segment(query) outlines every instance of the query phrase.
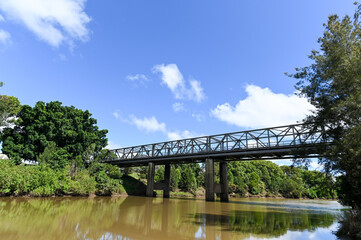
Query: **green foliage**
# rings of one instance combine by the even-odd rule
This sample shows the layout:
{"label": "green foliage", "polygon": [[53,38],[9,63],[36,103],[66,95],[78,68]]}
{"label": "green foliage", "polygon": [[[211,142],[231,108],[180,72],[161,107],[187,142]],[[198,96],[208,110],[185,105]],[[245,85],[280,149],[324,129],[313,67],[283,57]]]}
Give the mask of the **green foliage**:
{"label": "green foliage", "polygon": [[300,91],[300,95],[306,96],[309,100],[316,108],[315,114],[311,115],[306,119],[308,124],[314,129],[324,129],[325,135],[333,139],[335,144],[330,148],[326,149],[326,157],[319,160],[325,165],[327,171],[339,173],[345,176],[341,188],[342,192],[339,197],[343,204],[349,205],[357,209],[361,209],[361,97],[361,22],[360,17],[361,9],[361,5],[356,3],[357,8],[353,17],[347,16],[340,18],[336,15],[329,16],[328,21],[324,26],[325,30],[323,36],[318,39],[320,46],[320,51],[312,51],[309,57],[312,62],[309,66],[297,69],[295,74],[289,75],[299,80],[296,87]]}
{"label": "green foliage", "polygon": [[175,167],[176,166],[171,166],[171,172],[170,187],[172,191],[176,191],[178,188],[179,184],[181,180],[182,175],[181,174],[180,169]]}
{"label": "green foliage", "polygon": [[74,176],[73,181],[70,182],[69,187],[69,192],[77,195],[87,195],[92,194],[96,192],[96,188],[97,182],[96,182],[94,177],[90,175],[88,171],[87,170],[83,170],[83,171],[78,172],[76,176]]}
{"label": "green foliage", "polygon": [[318,171],[303,171],[303,175],[302,177],[304,184],[308,190],[308,197],[311,198],[325,197],[326,198],[337,198],[336,184],[335,183],[332,177],[329,175],[324,174]]}
{"label": "green foliage", "polygon": [[[56,148],[63,149],[66,153],[60,152],[56,149],[54,154],[59,156],[62,162],[66,156],[67,164],[72,160],[82,160],[92,146],[94,152],[99,152],[102,148],[106,146],[107,142],[106,136],[107,130],[99,130],[96,125],[97,121],[93,118],[89,112],[80,110],[73,107],[64,106],[59,102],[51,102],[46,104],[43,102],[38,102],[33,108],[27,105],[22,106],[20,112],[16,115],[17,119],[15,128],[5,128],[4,133],[2,137],[3,143],[2,151],[10,157],[19,163],[21,159],[35,160],[43,153],[46,147],[54,147],[51,142],[55,143]],[[64,163],[60,163],[59,166],[64,166]],[[47,161],[51,161],[48,157]]]}
{"label": "green foliage", "polygon": [[41,164],[48,164],[54,169],[60,169],[65,167],[69,162],[69,158],[68,154],[65,149],[57,147],[55,143],[56,142],[48,142],[48,146],[44,149],[44,152],[40,154],[37,158],[37,161]]}
{"label": "green foliage", "polygon": [[250,193],[254,195],[256,195],[261,194],[264,190],[264,184],[261,180],[260,176],[258,175],[254,172],[252,172],[250,176],[250,180],[248,184]]}
{"label": "green foliage", "polygon": [[300,198],[306,194],[306,192],[303,185],[302,173],[302,169],[296,167],[282,166],[281,167],[281,168],[284,172],[286,176],[286,180],[284,183],[282,189],[281,187],[281,192],[283,196],[293,198]]}
{"label": "green foliage", "polygon": [[164,177],[165,167],[162,165],[158,166],[156,166],[155,174],[154,179],[155,182],[160,182],[164,181]]}
{"label": "green foliage", "polygon": [[89,171],[91,176],[95,177],[96,185],[96,194],[101,195],[110,195],[114,193],[121,193],[122,186],[121,185],[122,183],[121,178],[122,176],[121,171],[118,167],[108,164],[107,164],[95,162],[89,167]]}
{"label": "green foliage", "polygon": [[[20,110],[20,106],[21,108],[20,102],[17,98],[12,96],[0,95],[0,126],[9,126],[9,124],[14,122],[14,118],[18,113]],[[0,81],[0,86],[1,88],[2,84]]]}
{"label": "green foliage", "polygon": [[229,172],[228,170],[229,191],[244,197],[248,193],[252,195],[278,195],[280,194],[285,197],[294,198],[306,197],[309,198],[319,198],[332,199],[337,197],[335,186],[335,180],[331,177],[323,173],[316,171],[308,171],[308,170],[295,167],[284,166],[280,167],[274,163],[267,161],[250,161],[248,162],[230,162],[228,165]]}
{"label": "green foliage", "polygon": [[187,167],[185,170],[184,175],[184,180],[185,189],[189,191],[195,191],[197,187],[197,184],[195,174],[192,170],[191,167]]}
{"label": "green foliage", "polygon": [[178,165],[177,167],[179,170],[181,174],[180,182],[179,183],[179,187],[181,190],[188,191],[195,191],[197,187],[197,181],[196,179],[197,173],[199,170],[199,166],[198,164],[188,164],[184,165]]}
{"label": "green foliage", "polygon": [[78,195],[87,195],[95,193],[102,195],[110,195],[116,193],[120,193],[122,187],[121,184],[121,176],[120,169],[114,166],[105,164],[94,163],[88,170],[84,169],[74,172],[69,165],[61,169],[54,169],[48,164],[42,164],[33,166],[17,165],[11,160],[0,160],[0,196],[21,195],[44,196],[61,195],[65,194]]}

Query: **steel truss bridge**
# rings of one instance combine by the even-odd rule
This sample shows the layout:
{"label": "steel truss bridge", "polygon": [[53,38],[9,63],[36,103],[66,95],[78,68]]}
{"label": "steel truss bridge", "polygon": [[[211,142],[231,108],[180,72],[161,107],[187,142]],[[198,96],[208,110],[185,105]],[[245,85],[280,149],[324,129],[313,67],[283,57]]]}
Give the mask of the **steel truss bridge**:
{"label": "steel truss bridge", "polygon": [[237,132],[192,138],[142,145],[109,150],[108,155],[101,161],[123,167],[147,165],[150,162],[156,164],[174,164],[194,162],[204,162],[208,157],[218,161],[261,160],[272,159],[286,159],[298,157],[302,151],[304,157],[319,157],[316,146],[322,144],[331,144],[332,140],[324,136],[321,131],[308,128],[305,124],[290,125]]}

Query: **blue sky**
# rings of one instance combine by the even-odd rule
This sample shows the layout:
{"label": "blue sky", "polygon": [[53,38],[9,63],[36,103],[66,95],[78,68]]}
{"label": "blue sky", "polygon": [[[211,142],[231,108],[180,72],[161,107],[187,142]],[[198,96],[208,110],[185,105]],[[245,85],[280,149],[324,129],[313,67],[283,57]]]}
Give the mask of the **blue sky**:
{"label": "blue sky", "polygon": [[294,96],[295,80],[285,76],[283,72],[293,72],[295,67],[307,66],[310,62],[307,57],[311,50],[318,48],[317,38],[322,36],[323,26],[330,14],[354,14],[353,0],[246,1],[232,0],[220,1],[184,0],[180,1],[150,0],[146,1],[126,0],[87,1],[83,0],[0,0],[0,78],[5,84],[0,93],[18,97],[22,104],[34,105],[38,101],[60,101],[67,105],[89,110],[98,121],[98,126],[109,130],[108,136],[110,147],[138,145],[171,139],[228,132],[293,123],[302,119],[311,107],[307,101]]}

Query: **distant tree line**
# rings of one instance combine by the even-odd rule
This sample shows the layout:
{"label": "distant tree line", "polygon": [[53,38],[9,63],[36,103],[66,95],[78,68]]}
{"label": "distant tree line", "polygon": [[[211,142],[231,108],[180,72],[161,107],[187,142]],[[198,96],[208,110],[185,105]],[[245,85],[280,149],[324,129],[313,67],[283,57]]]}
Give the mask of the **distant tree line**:
{"label": "distant tree line", "polygon": [[[239,161],[237,162],[229,162],[227,175],[228,177],[229,193],[242,197],[247,196],[265,196],[293,198],[309,198],[336,199],[338,184],[337,179],[320,171],[314,170],[310,171],[303,167],[281,166],[269,161]],[[189,192],[196,194],[197,189],[205,187],[205,177],[204,166],[193,162],[192,164],[172,165],[171,170],[171,190]],[[155,181],[160,182],[164,180],[164,166],[158,166],[155,175]],[[140,173],[140,177],[145,180],[147,167],[141,167],[126,170],[129,175],[132,171]],[[219,183],[219,165],[215,162],[215,181]]]}

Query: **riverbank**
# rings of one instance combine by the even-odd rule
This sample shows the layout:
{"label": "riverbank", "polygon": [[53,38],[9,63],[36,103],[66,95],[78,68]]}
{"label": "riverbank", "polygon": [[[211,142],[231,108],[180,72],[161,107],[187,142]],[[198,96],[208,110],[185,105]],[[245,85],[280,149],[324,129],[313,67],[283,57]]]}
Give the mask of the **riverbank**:
{"label": "riverbank", "polygon": [[[69,165],[62,168],[54,168],[47,164],[40,164],[31,166],[17,165],[12,160],[0,160],[0,196],[29,196],[33,197],[64,196],[80,196],[97,195],[101,196],[122,195],[128,195],[145,196],[147,182],[146,177],[147,167],[138,167],[123,169],[111,165],[94,162],[85,166]],[[303,199],[337,199],[336,183],[333,179],[318,171],[309,171],[298,167],[279,166],[271,162],[263,161],[255,162],[230,162],[228,174],[229,191],[230,197],[288,198]],[[170,182],[171,196],[178,197],[205,197],[204,187],[205,183],[204,169],[200,164],[173,165]],[[155,182],[164,182],[164,166],[157,166],[155,173]],[[215,182],[219,181],[219,175],[215,174]],[[154,193],[160,195],[161,190]]]}

